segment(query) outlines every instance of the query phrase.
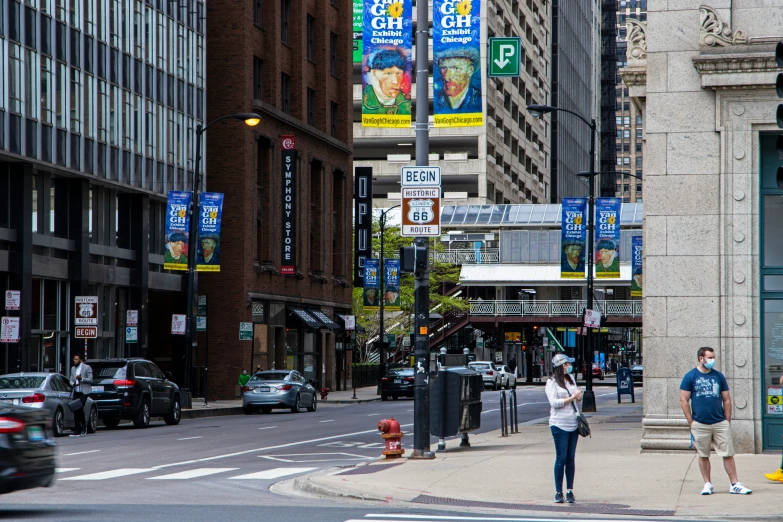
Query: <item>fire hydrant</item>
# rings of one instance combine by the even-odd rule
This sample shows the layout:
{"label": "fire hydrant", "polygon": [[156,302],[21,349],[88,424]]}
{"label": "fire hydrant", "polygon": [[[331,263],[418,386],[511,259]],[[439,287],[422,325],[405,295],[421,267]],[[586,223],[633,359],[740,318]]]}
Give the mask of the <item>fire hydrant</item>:
{"label": "fire hydrant", "polygon": [[331,391],[330,388],[323,387],[320,391],[321,400],[326,400],[330,391]]}
{"label": "fire hydrant", "polygon": [[381,437],[385,440],[385,450],[381,453],[388,459],[392,459],[400,457],[405,451],[401,445],[401,438],[405,435],[401,432],[399,422],[392,418],[380,420],[378,424],[378,429],[381,433]]}

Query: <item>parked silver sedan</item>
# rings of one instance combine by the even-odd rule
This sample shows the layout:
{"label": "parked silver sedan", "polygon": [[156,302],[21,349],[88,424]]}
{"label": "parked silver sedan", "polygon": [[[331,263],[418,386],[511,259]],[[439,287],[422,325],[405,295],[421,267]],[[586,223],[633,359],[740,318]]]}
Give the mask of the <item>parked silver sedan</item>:
{"label": "parked silver sedan", "polygon": [[[59,373],[25,373],[9,374],[0,376],[0,403],[4,403],[34,408],[48,411],[51,416],[53,433],[57,436],[62,436],[67,428],[75,428],[74,413],[68,408],[68,403],[71,399],[72,387],[65,377]],[[97,428],[98,418],[97,405],[88,397],[85,407],[85,417],[88,433],[94,433]]]}
{"label": "parked silver sedan", "polygon": [[289,409],[294,413],[298,413],[305,406],[310,413],[316,411],[317,405],[315,388],[297,371],[285,370],[269,370],[255,373],[242,389],[243,407],[246,414],[251,415],[256,409],[260,409],[263,413],[268,413],[273,409]]}

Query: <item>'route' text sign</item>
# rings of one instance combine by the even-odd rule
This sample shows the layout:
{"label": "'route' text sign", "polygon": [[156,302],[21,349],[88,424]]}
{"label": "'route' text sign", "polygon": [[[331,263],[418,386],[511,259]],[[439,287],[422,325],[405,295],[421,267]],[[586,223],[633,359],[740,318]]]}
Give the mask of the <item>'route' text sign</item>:
{"label": "'route' text sign", "polygon": [[402,220],[401,237],[431,237],[440,235],[440,203],[441,191],[440,187],[402,187]]}

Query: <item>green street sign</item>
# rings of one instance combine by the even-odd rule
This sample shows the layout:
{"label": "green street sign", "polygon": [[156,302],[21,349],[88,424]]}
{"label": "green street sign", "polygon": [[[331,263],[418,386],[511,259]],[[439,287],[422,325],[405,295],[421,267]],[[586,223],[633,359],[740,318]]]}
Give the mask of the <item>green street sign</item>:
{"label": "green street sign", "polygon": [[253,340],[253,323],[249,322],[240,322],[239,331],[239,340]]}
{"label": "green street sign", "polygon": [[522,44],[521,38],[517,37],[492,37],[488,39],[489,51],[488,77],[519,77],[520,75]]}

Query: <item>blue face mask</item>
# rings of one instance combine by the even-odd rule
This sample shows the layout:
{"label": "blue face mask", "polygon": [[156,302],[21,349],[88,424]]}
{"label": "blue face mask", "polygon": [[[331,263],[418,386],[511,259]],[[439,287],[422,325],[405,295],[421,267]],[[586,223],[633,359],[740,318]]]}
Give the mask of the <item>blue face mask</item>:
{"label": "blue face mask", "polygon": [[566,369],[566,371],[569,375],[570,374],[573,372],[573,366],[569,365]]}
{"label": "blue face mask", "polygon": [[712,358],[714,359],[705,359],[704,366],[709,369],[711,369],[715,366],[716,360],[716,359]]}

